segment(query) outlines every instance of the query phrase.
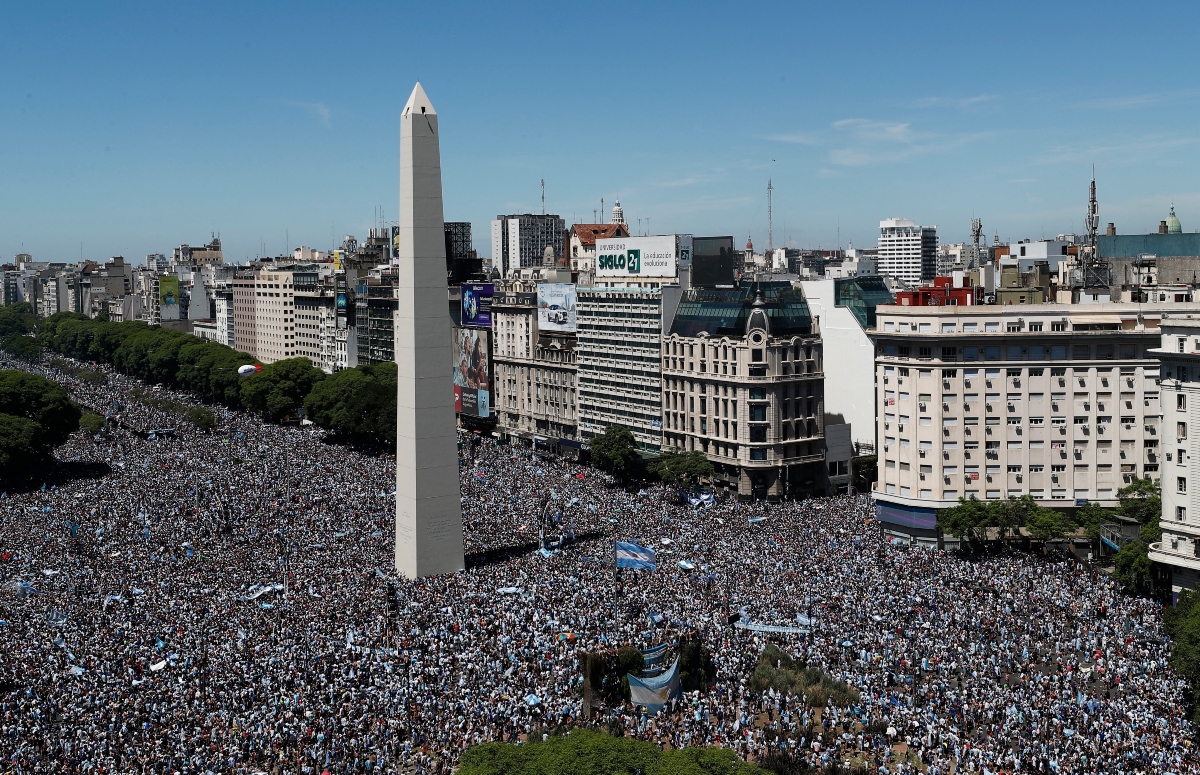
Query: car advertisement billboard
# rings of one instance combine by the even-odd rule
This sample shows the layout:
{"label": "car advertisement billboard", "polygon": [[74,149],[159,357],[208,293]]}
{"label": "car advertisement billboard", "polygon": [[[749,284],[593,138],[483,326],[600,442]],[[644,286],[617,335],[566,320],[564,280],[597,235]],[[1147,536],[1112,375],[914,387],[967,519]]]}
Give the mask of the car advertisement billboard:
{"label": "car advertisement billboard", "polygon": [[539,283],[537,287],[538,320],[539,330],[543,332],[555,332],[572,333],[576,332],[576,286],[572,284]]}
{"label": "car advertisement billboard", "polygon": [[159,303],[161,320],[180,320],[179,298],[180,294],[179,279],[177,275],[161,275],[159,279]]}
{"label": "car advertisement billboard", "polygon": [[677,276],[677,243],[675,235],[646,237],[631,237],[596,240],[596,277],[617,277],[662,278]]}
{"label": "car advertisement billboard", "polygon": [[460,285],[461,305],[461,323],[465,326],[484,328],[490,328],[492,324],[491,309],[494,292],[494,284],[465,283]]}
{"label": "car advertisement billboard", "polygon": [[490,417],[490,362],[487,330],[466,328],[452,328],[453,381],[456,412],[483,418]]}

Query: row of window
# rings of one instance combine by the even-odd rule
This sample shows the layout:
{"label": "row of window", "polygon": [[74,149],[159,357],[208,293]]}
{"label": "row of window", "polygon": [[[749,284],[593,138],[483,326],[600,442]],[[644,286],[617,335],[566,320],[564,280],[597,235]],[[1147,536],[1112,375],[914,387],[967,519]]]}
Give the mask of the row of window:
{"label": "row of window", "polygon": [[899,345],[891,343],[882,343],[879,348],[878,355],[925,360],[932,360],[936,355],[943,361],[1054,361],[1070,360],[1113,360],[1119,357],[1124,361],[1140,357],[1134,345],[1123,345],[1103,344],[1095,345],[1085,344],[1017,345],[953,346]]}

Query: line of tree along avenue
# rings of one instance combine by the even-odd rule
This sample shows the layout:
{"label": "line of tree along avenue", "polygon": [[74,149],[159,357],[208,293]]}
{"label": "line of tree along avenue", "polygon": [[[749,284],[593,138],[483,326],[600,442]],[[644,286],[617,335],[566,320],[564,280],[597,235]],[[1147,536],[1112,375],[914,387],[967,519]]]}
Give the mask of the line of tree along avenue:
{"label": "line of tree along avenue", "polygon": [[237,368],[257,361],[246,353],[181,332],[137,322],[115,323],[74,313],[60,313],[39,321],[17,304],[0,315],[0,345],[15,357],[36,360],[47,350],[80,360],[111,365],[117,372],[151,383],[188,391],[204,402],[255,412],[275,422],[299,416],[301,407],[314,423],[346,441],[380,446],[394,443],[396,423],[396,367],[394,363],[357,367],[329,375],[314,367],[307,358],[298,357],[269,364],[250,377],[239,376]]}

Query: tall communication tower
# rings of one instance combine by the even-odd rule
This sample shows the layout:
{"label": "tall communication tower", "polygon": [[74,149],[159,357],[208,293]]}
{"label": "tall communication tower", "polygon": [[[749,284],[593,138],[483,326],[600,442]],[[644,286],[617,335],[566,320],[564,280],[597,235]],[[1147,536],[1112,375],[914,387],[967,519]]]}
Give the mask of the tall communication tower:
{"label": "tall communication tower", "polygon": [[1095,174],[1093,165],[1093,174],[1090,186],[1090,194],[1087,215],[1085,218],[1085,227],[1088,240],[1087,244],[1095,248],[1099,222]]}
{"label": "tall communication tower", "polygon": [[768,239],[767,252],[769,256],[773,250],[773,216],[772,207],[773,189],[772,180],[769,178],[767,189],[768,209]]}
{"label": "tall communication tower", "polygon": [[541,201],[542,215],[545,215],[545,186],[544,179],[540,179],[541,189]]}
{"label": "tall communication tower", "polygon": [[978,268],[981,262],[980,255],[981,257],[980,245],[983,238],[982,223],[980,218],[973,218],[971,222],[971,232],[973,244],[973,248],[972,257],[968,269]]}

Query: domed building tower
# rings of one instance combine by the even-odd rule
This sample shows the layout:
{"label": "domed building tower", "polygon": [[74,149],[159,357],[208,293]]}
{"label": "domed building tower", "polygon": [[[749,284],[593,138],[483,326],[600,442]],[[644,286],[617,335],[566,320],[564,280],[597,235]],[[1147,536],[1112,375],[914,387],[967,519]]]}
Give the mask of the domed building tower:
{"label": "domed building tower", "polygon": [[1180,221],[1176,215],[1172,204],[1168,217],[1166,220],[1167,230],[1167,234],[1178,234],[1182,233],[1182,230]]}
{"label": "domed building tower", "polygon": [[616,200],[612,211],[610,224],[625,224],[626,222],[623,214],[623,210],[618,199]]}

